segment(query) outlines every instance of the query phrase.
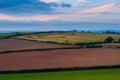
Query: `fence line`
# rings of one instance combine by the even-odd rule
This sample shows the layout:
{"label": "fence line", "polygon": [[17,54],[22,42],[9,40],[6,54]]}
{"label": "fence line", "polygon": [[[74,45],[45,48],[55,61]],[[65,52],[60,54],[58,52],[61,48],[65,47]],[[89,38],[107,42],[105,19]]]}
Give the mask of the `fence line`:
{"label": "fence line", "polygon": [[120,65],[112,65],[110,66],[98,66],[84,67],[75,67],[61,68],[50,68],[42,69],[38,69],[24,70],[12,70],[4,71],[0,71],[0,74],[9,74],[22,73],[34,73],[47,72],[55,72],[68,71],[82,70],[91,70],[104,69],[114,69],[118,68],[116,69],[120,68]]}

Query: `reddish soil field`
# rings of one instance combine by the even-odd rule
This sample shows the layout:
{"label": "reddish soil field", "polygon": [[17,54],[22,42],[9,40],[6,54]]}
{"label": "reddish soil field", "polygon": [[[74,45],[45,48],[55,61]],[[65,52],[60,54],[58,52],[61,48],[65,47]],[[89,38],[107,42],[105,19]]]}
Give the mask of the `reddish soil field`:
{"label": "reddish soil field", "polygon": [[59,48],[68,47],[72,47],[74,46],[61,45],[50,43],[37,42],[33,41],[27,41],[23,40],[11,39],[0,39],[0,52],[7,51],[21,50],[25,50],[34,49],[40,49],[53,48]]}
{"label": "reddish soil field", "polygon": [[119,65],[120,63],[120,49],[98,48],[93,49],[86,48],[88,49],[70,49],[54,50],[38,51],[22,52],[11,53],[5,54],[0,54],[0,71],[7,70],[19,70],[36,69],[53,68],[57,68],[72,67],[79,67],[96,66],[102,66],[115,65]]}

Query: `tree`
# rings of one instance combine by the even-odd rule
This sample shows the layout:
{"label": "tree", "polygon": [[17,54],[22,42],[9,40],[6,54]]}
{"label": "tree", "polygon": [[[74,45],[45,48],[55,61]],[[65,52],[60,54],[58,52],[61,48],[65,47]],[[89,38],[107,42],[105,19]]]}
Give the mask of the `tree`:
{"label": "tree", "polygon": [[112,43],[114,39],[115,38],[109,37],[107,38],[106,38],[104,42],[108,43]]}
{"label": "tree", "polygon": [[120,44],[120,37],[118,41]]}
{"label": "tree", "polygon": [[107,33],[112,33],[109,31],[109,30],[105,32]]}
{"label": "tree", "polygon": [[76,28],[75,30],[74,28],[73,32],[77,32]]}

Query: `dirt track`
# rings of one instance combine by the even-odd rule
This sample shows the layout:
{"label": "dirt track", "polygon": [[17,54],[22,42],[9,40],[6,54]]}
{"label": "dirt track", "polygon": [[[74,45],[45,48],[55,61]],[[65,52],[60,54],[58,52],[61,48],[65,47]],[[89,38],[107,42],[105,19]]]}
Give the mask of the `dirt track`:
{"label": "dirt track", "polygon": [[115,49],[99,48],[92,49],[86,48],[88,49],[69,49],[55,50],[39,51],[22,52],[11,53],[9,54],[0,54],[0,71],[5,70],[13,70],[30,69],[37,69],[50,68],[73,67],[79,67],[94,66],[115,65],[120,64],[120,49]]}

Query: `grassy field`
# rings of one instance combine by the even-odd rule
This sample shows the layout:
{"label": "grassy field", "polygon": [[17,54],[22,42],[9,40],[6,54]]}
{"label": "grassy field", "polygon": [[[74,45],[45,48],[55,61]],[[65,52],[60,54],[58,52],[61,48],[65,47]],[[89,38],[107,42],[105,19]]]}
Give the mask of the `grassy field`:
{"label": "grassy field", "polygon": [[30,34],[34,34],[31,32],[12,32],[10,33],[0,33],[0,38],[13,37],[14,36],[23,35]]}
{"label": "grassy field", "polygon": [[0,38],[9,36],[14,35],[16,34],[14,33],[0,33]]}
{"label": "grassy field", "polygon": [[72,33],[49,33],[35,34],[20,36],[19,36],[16,38],[31,40],[41,41],[46,42],[50,42],[65,43],[73,44],[78,43],[82,43],[97,42],[104,42],[105,39],[110,36],[116,39],[113,41],[118,41],[119,37],[120,39],[120,34],[104,34],[90,33],[76,33],[70,32]]}
{"label": "grassy field", "polygon": [[3,80],[120,80],[120,75],[119,77],[120,73],[120,69],[108,69],[104,70],[105,69],[101,70],[91,70],[75,71],[71,71],[59,72],[55,72],[39,73],[30,73],[26,74],[28,73],[24,73],[22,74],[23,73],[15,74],[0,74],[0,79]]}

